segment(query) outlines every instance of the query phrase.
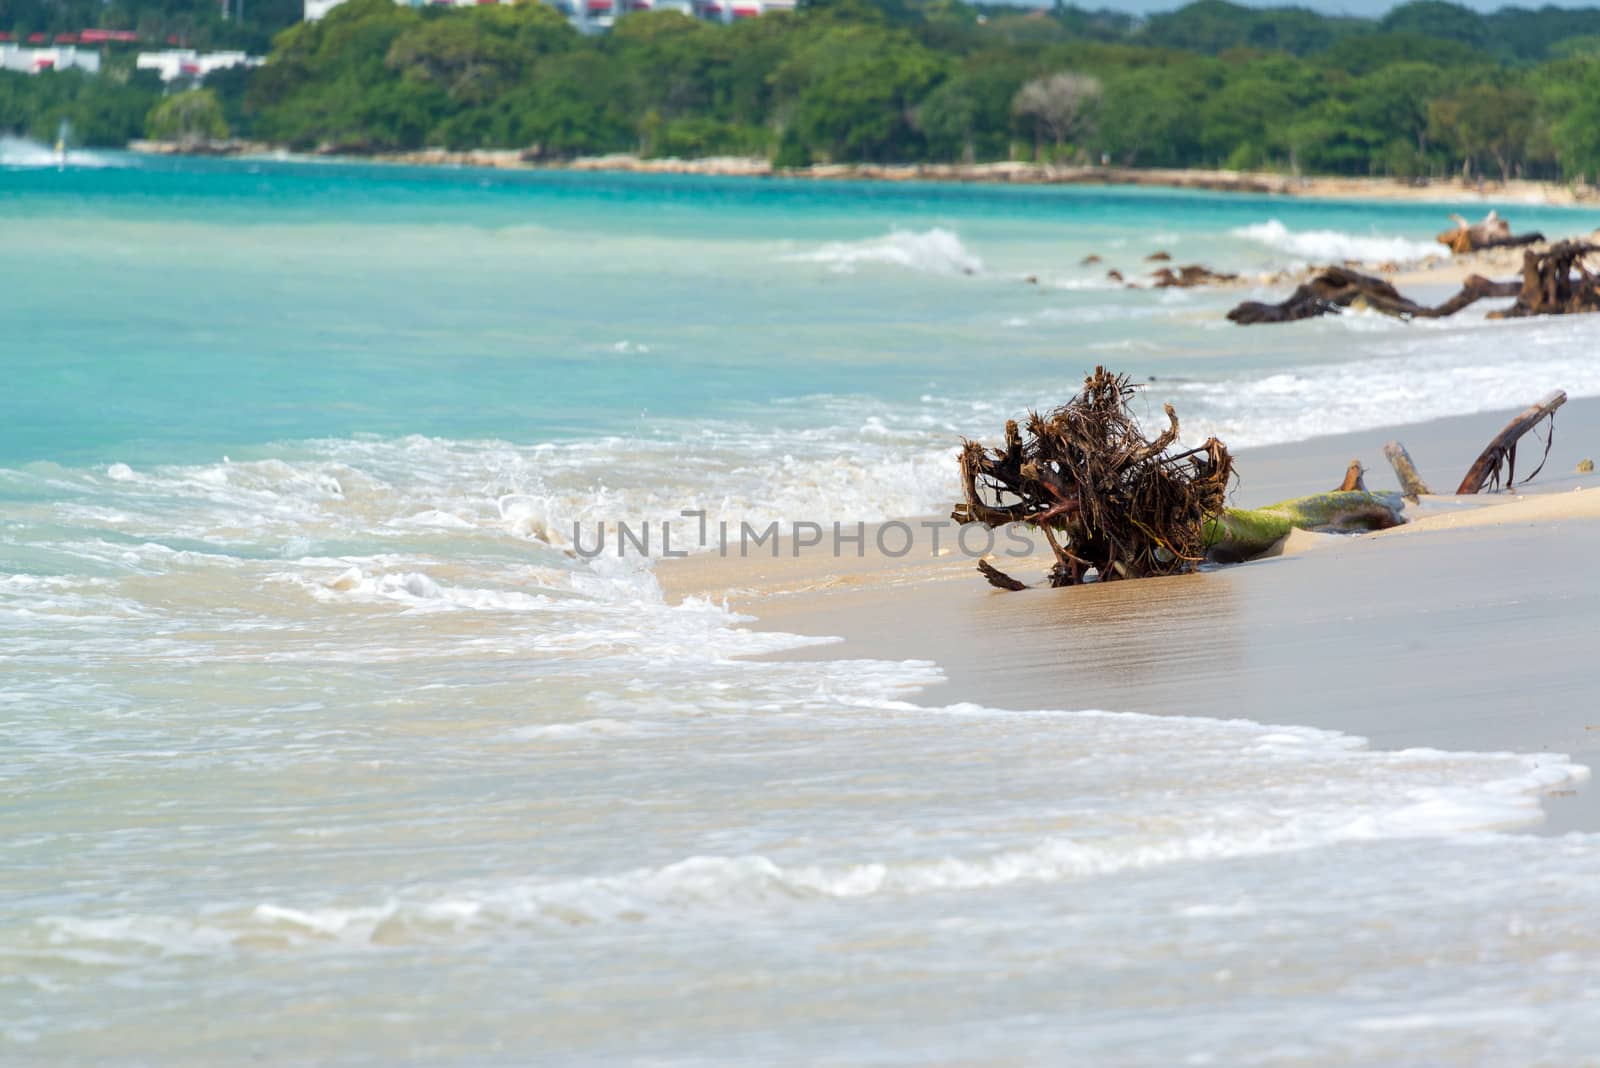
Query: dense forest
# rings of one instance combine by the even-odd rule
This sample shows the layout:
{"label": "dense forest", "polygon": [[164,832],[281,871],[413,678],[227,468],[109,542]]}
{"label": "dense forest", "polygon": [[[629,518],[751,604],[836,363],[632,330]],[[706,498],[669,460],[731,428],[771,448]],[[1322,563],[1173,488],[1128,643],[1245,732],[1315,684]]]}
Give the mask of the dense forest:
{"label": "dense forest", "polygon": [[[1257,168],[1318,173],[1593,179],[1600,170],[1600,10],[1508,9],[1486,15],[1436,0],[1406,4],[1379,20],[1324,16],[1299,8],[1255,9],[1209,0],[1145,19],[1066,6],[1037,11],[948,0],[814,0],[799,11],[718,25],[667,12],[628,14],[607,34],[583,37],[553,8],[537,3],[445,10],[397,6],[389,0],[351,0],[318,23],[293,23],[277,33],[265,68],[212,77],[200,95],[161,103],[159,87],[111,63],[101,80],[69,74],[0,78],[0,129],[45,130],[67,117],[84,140],[114,144],[155,127],[166,136],[234,134],[310,149],[517,148],[539,159],[619,151],[658,156],[756,155],[777,163],[1027,160],[1112,162],[1127,166]],[[98,10],[145,19],[136,0],[114,0]],[[65,9],[80,0],[24,0],[38,8]]]}

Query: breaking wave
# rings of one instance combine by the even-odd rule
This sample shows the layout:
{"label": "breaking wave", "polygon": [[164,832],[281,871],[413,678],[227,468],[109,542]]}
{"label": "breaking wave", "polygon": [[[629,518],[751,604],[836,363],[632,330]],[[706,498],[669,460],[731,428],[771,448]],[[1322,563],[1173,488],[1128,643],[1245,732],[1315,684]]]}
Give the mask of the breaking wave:
{"label": "breaking wave", "polygon": [[792,262],[820,263],[839,273],[852,273],[862,265],[884,264],[937,275],[970,275],[983,271],[982,260],[969,251],[954,232],[941,228],[923,231],[894,231],[882,237],[852,242],[832,242],[812,251],[789,255],[783,258]]}
{"label": "breaking wave", "polygon": [[1300,261],[1316,264],[1354,260],[1366,263],[1393,262],[1401,265],[1412,264],[1441,253],[1441,247],[1432,242],[1374,235],[1365,235],[1333,230],[1292,231],[1279,220],[1273,220],[1236,229],[1232,235],[1293,255]]}

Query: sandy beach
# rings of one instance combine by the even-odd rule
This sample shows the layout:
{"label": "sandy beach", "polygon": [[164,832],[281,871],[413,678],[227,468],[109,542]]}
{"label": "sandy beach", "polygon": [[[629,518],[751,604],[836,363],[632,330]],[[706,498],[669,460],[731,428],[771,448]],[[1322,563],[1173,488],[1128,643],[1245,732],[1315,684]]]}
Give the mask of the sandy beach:
{"label": "sandy beach", "polygon": [[[1600,536],[1600,476],[1574,473],[1579,460],[1600,454],[1600,400],[1578,399],[1561,409],[1546,470],[1521,492],[1471,498],[1431,497],[1406,510],[1412,522],[1393,531],[1361,536],[1298,536],[1276,557],[1175,578],[1007,593],[989,588],[959,551],[934,556],[925,531],[914,552],[894,561],[874,552],[835,559],[828,543],[795,559],[786,545],[779,560],[700,557],[668,562],[659,571],[669,599],[705,595],[756,617],[752,627],[844,639],[785,657],[934,660],[946,678],[914,698],[934,706],[968,701],[1019,709],[1070,707],[1253,720],[1331,729],[1368,738],[1373,747],[1563,753],[1592,766],[1600,762],[1600,708],[1595,707],[1593,660],[1600,578],[1591,556]],[[1507,410],[1239,452],[1236,504],[1254,506],[1334,486],[1351,457],[1364,462],[1374,491],[1396,485],[1381,453],[1384,442],[1399,437],[1435,487],[1452,484],[1513,412]],[[1545,832],[1600,829],[1600,792],[1593,785],[1548,797]],[[1048,560],[1042,556],[1001,565],[1028,582],[1040,582]]]}

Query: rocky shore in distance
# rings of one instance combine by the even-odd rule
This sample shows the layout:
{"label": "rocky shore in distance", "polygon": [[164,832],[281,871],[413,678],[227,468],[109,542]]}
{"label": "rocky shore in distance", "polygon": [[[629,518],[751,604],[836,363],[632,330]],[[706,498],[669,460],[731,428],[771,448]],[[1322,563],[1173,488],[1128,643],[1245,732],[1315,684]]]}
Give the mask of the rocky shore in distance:
{"label": "rocky shore in distance", "polygon": [[[776,177],[819,180],[934,181],[1030,185],[1123,185],[1309,197],[1433,201],[1487,201],[1558,205],[1600,203],[1600,187],[1524,180],[1476,183],[1373,177],[1291,176],[1264,172],[1188,169],[1151,169],[1105,166],[1054,166],[1012,161],[975,164],[819,164],[804,168],[778,169],[760,157],[646,158],[630,154],[614,154],[557,161],[545,159],[532,150],[504,149],[451,150],[429,149],[395,152],[372,152],[332,144],[309,155],[414,165],[747,177]],[[129,150],[154,155],[237,156],[289,154],[283,146],[244,140],[181,142],[133,141]]]}

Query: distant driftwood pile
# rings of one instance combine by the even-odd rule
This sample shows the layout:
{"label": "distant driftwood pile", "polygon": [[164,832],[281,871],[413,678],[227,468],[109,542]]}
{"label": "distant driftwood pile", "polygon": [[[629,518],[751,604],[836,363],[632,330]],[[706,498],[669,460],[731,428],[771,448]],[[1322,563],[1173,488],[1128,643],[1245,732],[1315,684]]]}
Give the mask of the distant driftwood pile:
{"label": "distant driftwood pile", "polygon": [[1525,251],[1521,280],[1498,282],[1475,275],[1468,277],[1459,292],[1439,305],[1423,305],[1404,296],[1386,281],[1345,268],[1328,268],[1297,288],[1291,296],[1278,304],[1244,301],[1228,313],[1229,320],[1242,325],[1290,322],[1349,309],[1365,308],[1401,318],[1439,318],[1449,316],[1484,298],[1516,297],[1512,306],[1489,313],[1490,319],[1600,312],[1600,280],[1585,263],[1586,257],[1600,252],[1600,245],[1564,240],[1542,251]]}
{"label": "distant driftwood pile", "polygon": [[1436,240],[1450,249],[1455,255],[1502,247],[1519,247],[1539,243],[1544,240],[1543,234],[1537,232],[1521,235],[1512,235],[1508,221],[1500,218],[1495,210],[1490,210],[1484,219],[1477,223],[1470,223],[1460,215],[1452,213],[1449,217],[1457,224],[1452,230],[1439,234]]}
{"label": "distant driftwood pile", "polygon": [[[1128,404],[1138,389],[1124,376],[1097,367],[1078,395],[1051,413],[1029,415],[1025,433],[1014,420],[1006,422],[1003,447],[989,449],[975,441],[965,441],[959,460],[964,500],[952,511],[953,519],[996,527],[1019,522],[1042,530],[1056,560],[1046,579],[1052,587],[1080,584],[1092,576],[1103,582],[1189,572],[1204,561],[1234,562],[1266,553],[1293,529],[1348,532],[1388,528],[1403,523],[1401,494],[1370,493],[1363,484],[1361,464],[1353,461],[1339,489],[1252,510],[1229,508],[1224,504],[1234,465],[1226,446],[1213,437],[1195,449],[1177,450],[1179,423],[1172,405],[1164,406],[1169,425],[1152,440],[1139,431]],[[1469,494],[1500,484],[1500,466],[1507,465],[1506,486],[1513,482],[1517,441],[1565,402],[1565,393],[1554,393],[1518,416],[1487,446],[1456,491]],[[1387,450],[1407,496],[1428,493],[1403,447],[1396,441]],[[1010,591],[1027,586],[984,560],[977,567],[991,585]]]}

